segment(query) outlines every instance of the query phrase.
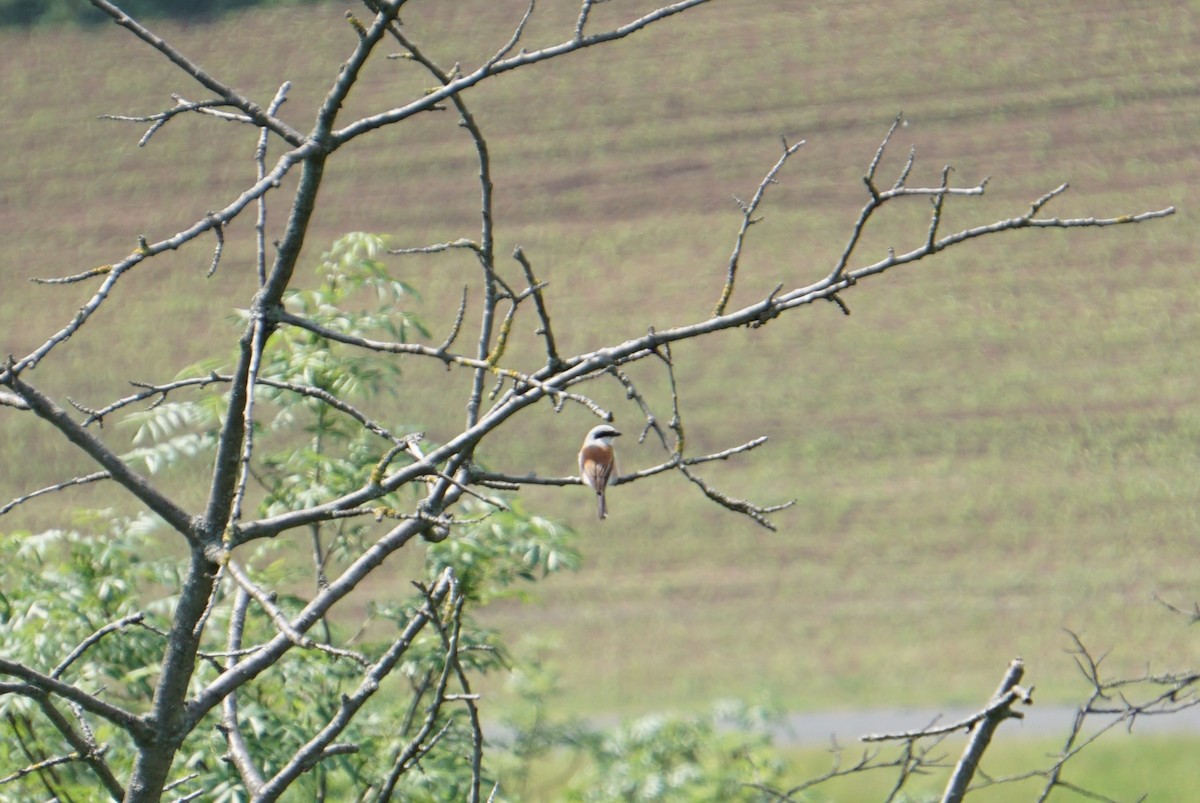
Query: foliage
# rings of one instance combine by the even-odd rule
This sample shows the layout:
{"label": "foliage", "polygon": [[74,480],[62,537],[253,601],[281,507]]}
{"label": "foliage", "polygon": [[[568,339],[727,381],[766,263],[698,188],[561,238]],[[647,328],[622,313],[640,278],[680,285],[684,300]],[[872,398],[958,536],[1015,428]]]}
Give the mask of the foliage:
{"label": "foliage", "polygon": [[[35,665],[55,665],[101,626],[136,615],[137,622],[99,641],[68,668],[63,678],[128,704],[149,698],[174,599],[161,593],[181,586],[179,559],[154,547],[162,523],[151,516],[127,519],[96,511],[78,513],[74,530],[14,534],[0,542],[0,654]],[[302,442],[288,441],[267,454],[259,480],[263,515],[297,509],[350,490],[381,458],[374,434],[324,401],[364,402],[396,385],[396,364],[377,355],[342,355],[335,344],[303,330],[289,330],[273,340],[263,357],[259,388],[266,414],[256,437],[269,442],[273,432],[306,433]],[[430,588],[450,569],[474,611],[493,600],[519,593],[515,585],[579,566],[571,529],[525,512],[517,500],[496,498],[490,503],[467,503],[454,538],[427,546],[423,587]],[[336,712],[336,703],[361,683],[361,663],[345,654],[315,649],[289,652],[269,674],[238,696],[239,721],[265,774],[277,771]],[[323,762],[300,779],[296,794],[314,799],[341,790],[378,786],[404,741],[415,737],[447,659],[442,633],[425,628],[407,650],[397,677],[388,681],[386,704],[364,710],[343,735],[359,749]],[[420,319],[399,306],[417,297],[411,288],[389,276],[377,259],[385,240],[372,235],[351,234],[339,239],[320,259],[316,286],[287,294],[287,305],[338,331],[360,335],[385,333],[401,342],[410,331],[425,333]],[[164,402],[124,416],[135,446],[124,459],[159,475],[211,454],[230,398],[214,382],[190,400]],[[313,533],[318,565],[309,569],[269,541],[254,550],[254,580],[265,587],[289,589],[276,600],[280,610],[292,616],[306,603],[305,580],[363,549],[367,525],[349,518]],[[433,721],[443,749],[426,755],[395,787],[404,799],[437,801],[460,796],[471,731],[461,710],[446,710]],[[225,736],[214,716],[212,726],[198,728],[181,747],[179,769],[220,803],[245,800],[245,790],[231,764],[212,759],[223,753]],[[0,763],[13,766],[68,751],[35,722],[28,699],[3,694],[0,709],[16,739],[0,741]],[[426,602],[425,591],[412,590],[397,599],[372,599],[363,625],[371,637],[355,651],[366,661],[386,648],[389,632],[400,633]],[[493,633],[463,617],[457,643],[462,667],[473,676],[506,668],[506,652]],[[53,789],[61,795],[86,796],[90,777],[79,763],[70,763],[58,772]],[[210,635],[195,682],[199,689],[227,668],[221,645]],[[247,645],[268,641],[275,626],[269,614],[251,610],[241,627]],[[215,599],[207,634],[227,632],[237,596],[228,591]],[[130,744],[111,728],[97,731],[113,760],[128,764]],[[349,647],[360,636],[327,622],[325,643]],[[203,379],[229,369],[212,361],[183,371],[180,380]],[[352,307],[365,298],[378,305],[363,311]],[[30,791],[43,782],[30,775]]]}
{"label": "foliage", "polygon": [[[162,526],[151,518],[126,520],[99,511],[79,517],[76,530],[12,534],[0,544],[0,653],[36,665],[59,665],[75,646],[108,623],[137,615],[137,621],[100,640],[66,668],[61,678],[87,689],[102,690],[106,700],[129,703],[149,697],[173,601],[152,592],[179,586],[178,559],[169,555],[154,557],[153,536]],[[270,674],[238,696],[239,720],[265,773],[278,770],[303,743],[333,715],[338,701],[361,681],[361,667],[355,661],[318,650],[291,651]],[[337,790],[362,789],[386,776],[398,744],[412,737],[421,724],[422,708],[430,703],[431,681],[445,669],[446,656],[439,634],[425,630],[411,646],[397,676],[384,689],[387,703],[364,710],[344,735],[360,749],[322,763],[300,779],[296,794],[310,800]],[[450,566],[476,579],[478,605],[497,586],[549,574],[575,562],[570,530],[509,513],[507,521],[520,526],[519,550],[505,551],[495,541],[496,528],[485,518],[464,529],[464,541],[493,544],[486,550],[431,550],[426,569],[431,579]],[[461,785],[469,779],[461,757],[468,752],[471,732],[463,714],[455,709],[436,719],[443,749],[426,756],[396,787],[400,800],[461,800]],[[206,799],[227,803],[246,799],[244,788],[230,763],[213,759],[226,751],[223,733],[214,715],[211,726],[198,728],[180,750],[180,773],[193,778],[188,787],[210,790]],[[18,766],[69,752],[70,747],[37,720],[29,699],[5,694],[0,697],[0,719],[6,720],[9,737],[0,741],[0,766]],[[406,599],[371,604],[372,638],[356,650],[367,656],[385,646],[388,630],[401,631],[425,598],[419,591],[410,591]],[[464,668],[474,676],[505,669],[506,653],[494,633],[467,623],[460,637]],[[57,769],[50,788],[63,798],[92,799],[93,779],[80,763],[68,763]],[[96,733],[114,764],[128,763],[132,746],[115,728],[99,727]],[[220,643],[210,640],[196,683],[209,683],[226,664]],[[267,641],[274,627],[269,617],[260,613],[246,618],[245,639],[248,645]],[[225,595],[214,608],[209,633],[221,633],[228,626],[234,596]],[[257,575],[264,584],[289,578],[286,565],[276,562]],[[32,797],[48,782],[32,774],[14,788]],[[299,592],[280,599],[283,608],[297,608],[305,602]],[[333,642],[344,645],[354,641],[335,627]],[[553,563],[540,555],[559,555]]]}
{"label": "foliage", "polygon": [[763,793],[751,785],[778,783],[784,768],[771,745],[771,727],[779,721],[762,709],[726,702],[717,704],[708,715],[690,717],[647,715],[607,733],[590,734],[582,741],[591,770],[572,783],[570,799],[584,803],[608,803],[614,801],[755,801],[763,799]]}
{"label": "foliage", "polygon": [[[107,700],[126,702],[146,698],[153,690],[154,670],[163,642],[163,631],[174,599],[164,589],[178,588],[179,568],[176,560],[148,555],[156,523],[151,517],[124,518],[107,511],[77,511],[73,528],[35,533],[10,533],[0,541],[0,654],[35,665],[53,666],[61,680],[102,692]],[[11,767],[29,762],[29,754],[44,757],[62,752],[67,745],[43,723],[35,726],[32,701],[14,694],[0,696],[0,719],[7,720],[14,738],[0,739],[0,762]],[[90,649],[77,654],[75,649],[106,626],[120,621],[122,634],[99,639]],[[77,764],[58,770],[65,784],[71,785],[88,775]],[[129,747],[120,730],[100,726],[101,738]]]}
{"label": "foliage", "polygon": [[772,741],[782,722],[777,711],[730,701],[716,702],[708,712],[696,715],[650,714],[610,727],[557,715],[558,676],[534,656],[515,666],[508,680],[519,703],[511,707],[493,755],[500,768],[505,799],[520,800],[539,791],[538,767],[562,765],[569,777],[554,790],[542,790],[542,797],[593,803],[625,801],[761,801],[764,789],[781,783],[786,767]]}

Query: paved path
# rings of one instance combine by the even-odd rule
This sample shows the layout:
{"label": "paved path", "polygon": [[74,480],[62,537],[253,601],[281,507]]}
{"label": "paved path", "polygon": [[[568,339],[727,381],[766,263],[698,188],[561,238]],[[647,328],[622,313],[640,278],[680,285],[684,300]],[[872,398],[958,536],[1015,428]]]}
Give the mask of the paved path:
{"label": "paved path", "polygon": [[[857,711],[833,711],[790,715],[778,738],[778,744],[808,746],[829,745],[834,737],[841,747],[850,747],[860,744],[860,737],[870,734],[895,733],[921,729],[933,723],[946,724],[969,717],[979,710],[968,708],[948,708],[940,711],[917,709],[888,709]],[[1024,719],[1004,722],[997,732],[997,738],[1037,737],[1042,738],[1066,738],[1073,723],[1077,711],[1076,707],[1035,705],[1020,708],[1025,715]],[[1200,734],[1200,706],[1169,715],[1139,717],[1134,726],[1134,734]],[[1104,723],[1099,716],[1090,716],[1085,726],[1090,733]]]}
{"label": "paved path", "polygon": [[[978,708],[949,708],[942,709],[886,709],[815,712],[790,714],[775,734],[775,744],[779,746],[830,747],[836,739],[837,746],[850,750],[867,746],[860,737],[875,734],[891,734],[923,729],[935,724],[943,725],[968,718],[978,712]],[[1073,706],[1035,705],[1019,708],[1025,715],[1023,719],[1003,722],[996,733],[996,739],[1044,738],[1054,741],[1065,740],[1073,724],[1077,709]],[[1200,705],[1168,715],[1144,716],[1138,718],[1133,729],[1134,735],[1183,735],[1200,736]],[[506,743],[512,735],[505,727],[493,725],[484,727],[488,737]],[[606,716],[587,720],[592,727],[604,729],[615,727],[619,719]],[[1085,724],[1085,733],[1092,734],[1105,724],[1104,718],[1093,714]],[[1111,736],[1119,737],[1120,728]]]}

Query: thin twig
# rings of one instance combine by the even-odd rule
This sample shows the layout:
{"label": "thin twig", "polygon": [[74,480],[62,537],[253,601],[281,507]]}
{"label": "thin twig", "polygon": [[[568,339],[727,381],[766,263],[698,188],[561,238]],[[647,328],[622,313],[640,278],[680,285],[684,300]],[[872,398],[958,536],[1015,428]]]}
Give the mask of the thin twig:
{"label": "thin twig", "polygon": [[543,338],[547,354],[547,370],[551,373],[557,372],[562,363],[556,345],[549,314],[542,292],[543,285],[536,280],[531,265],[520,246],[514,249],[513,257],[522,267],[529,287],[541,325],[535,332]]}
{"label": "thin twig", "polygon": [[[257,214],[255,224],[256,272],[260,289],[266,282],[266,240],[265,236],[267,211],[266,206],[266,196],[262,195],[256,200]],[[255,155],[256,179],[261,182],[265,178],[266,172],[265,162],[269,140],[270,128],[261,128]],[[290,80],[281,84],[267,110],[270,115],[275,116],[285,101],[291,86]]]}
{"label": "thin twig", "polygon": [[751,201],[747,204],[735,198],[742,212],[742,223],[735,240],[734,246],[728,262],[726,279],[719,299],[713,311],[714,316],[723,315],[733,292],[740,258],[746,235],[750,227],[762,219],[753,217],[764,196],[768,186],[777,183],[776,177],[788,159],[798,150],[806,144],[804,139],[790,146],[783,137],[783,153],[775,164],[761,181]]}
{"label": "thin twig", "polygon": [[274,602],[274,594],[267,592],[252,581],[243,569],[235,561],[229,560],[227,564],[231,578],[259,604],[272,620],[279,632],[285,636],[295,645],[302,648],[316,650],[336,657],[347,658],[364,667],[370,665],[370,661],[360,653],[335,647],[315,641],[293,627],[283,612]]}
{"label": "thin twig", "polygon": [[50,677],[59,679],[69,666],[80,657],[89,648],[98,642],[105,636],[111,633],[125,628],[132,624],[142,622],[146,615],[140,611],[110,623],[100,628],[86,638],[65,658],[50,673]]}
{"label": "thin twig", "polygon": [[41,496],[63,490],[72,487],[111,478],[111,474],[107,471],[99,471],[39,489],[14,499],[0,507],[0,516],[6,514],[16,507]]}
{"label": "thin twig", "polygon": [[[225,737],[228,745],[230,758],[250,796],[256,795],[264,782],[262,772],[254,761],[241,730],[238,712],[238,692],[235,690],[225,697],[222,703],[221,730]],[[250,593],[244,588],[239,588],[236,593],[230,619],[227,643],[227,649],[231,657],[231,666],[236,664],[238,655],[242,648],[242,641],[246,617],[251,597]]]}
{"label": "thin twig", "polygon": [[[403,632],[377,661],[369,665],[358,688],[354,693],[343,696],[333,716],[326,725],[295,753],[288,763],[262,786],[257,799],[261,801],[273,801],[286,791],[294,779],[328,755],[326,751],[355,715],[380,688],[381,681],[391,673],[424,627],[438,616],[437,610],[453,591],[455,584],[452,570],[447,567],[431,589],[427,590],[425,604],[414,614]],[[431,729],[441,703],[440,696],[444,693],[445,683],[443,679],[427,720]],[[428,731],[423,728],[418,739],[414,738],[414,751],[407,756],[414,758],[421,754]],[[448,664],[442,676],[448,677]]]}
{"label": "thin twig", "polygon": [[107,14],[117,23],[161,53],[170,61],[205,87],[221,96],[227,104],[236,107],[246,114],[257,126],[266,127],[294,146],[300,145],[305,139],[303,135],[272,115],[265,113],[261,108],[226,85],[218,81],[167,42],[107,0],[89,0],[93,5]]}

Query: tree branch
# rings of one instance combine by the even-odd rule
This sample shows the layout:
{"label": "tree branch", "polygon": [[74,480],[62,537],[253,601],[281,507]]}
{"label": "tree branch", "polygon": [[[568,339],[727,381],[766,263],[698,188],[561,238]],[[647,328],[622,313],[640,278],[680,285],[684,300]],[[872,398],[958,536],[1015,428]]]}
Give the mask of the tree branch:
{"label": "tree branch", "polygon": [[55,348],[78,331],[108,298],[118,280],[128,271],[146,259],[168,250],[175,250],[216,226],[226,224],[237,216],[250,203],[275,188],[295,163],[318,151],[318,147],[310,143],[282,155],[272,170],[220,211],[211,212],[188,228],[162,241],[150,244],[141,237],[135,252],[116,263],[88,270],[62,281],[81,280],[101,275],[105,279],[93,295],[66,325],[36,349],[10,366],[0,368],[0,384],[7,384],[6,376],[35,366]]}
{"label": "tree branch", "polygon": [[[452,571],[447,568],[428,592],[426,602],[413,616],[406,628],[379,660],[368,669],[359,687],[352,695],[344,696],[334,717],[298,751],[288,763],[262,785],[253,799],[257,803],[277,800],[298,776],[309,769],[324,756],[324,751],[345,728],[356,713],[379,690],[381,681],[388,676],[427,623],[438,616],[437,609],[452,591],[455,584]],[[445,696],[439,694],[435,708]]]}
{"label": "tree branch", "polygon": [[89,0],[91,4],[113,18],[115,23],[125,28],[165,56],[170,61],[201,84],[222,97],[226,103],[243,111],[255,125],[269,129],[294,146],[301,145],[305,137],[280,120],[262,110],[259,106],[218,81],[160,37],[155,34],[107,0]]}
{"label": "tree branch", "polygon": [[334,657],[348,658],[361,666],[368,666],[369,662],[365,656],[353,651],[336,648],[331,645],[319,643],[294,629],[284,613],[274,602],[274,594],[266,591],[253,582],[242,568],[234,561],[230,560],[227,564],[231,576],[241,588],[257,602],[269,616],[279,632],[291,641],[295,646],[322,652]]}
{"label": "tree branch", "polygon": [[[229,749],[230,758],[248,792],[252,796],[256,795],[266,780],[253,760],[240,728],[238,713],[238,691],[233,691],[225,697],[222,703],[221,730],[225,736]],[[251,597],[250,593],[243,588],[238,588],[231,614],[227,643],[227,649],[231,656],[230,668],[236,665],[241,648],[246,615]]]}
{"label": "tree branch", "polygon": [[85,710],[103,718],[130,734],[136,739],[146,738],[150,732],[145,722],[140,718],[122,709],[56,678],[39,672],[22,664],[0,656],[0,673],[23,680],[33,692],[14,686],[0,687],[0,692],[19,694],[36,699],[41,695],[53,693]]}
{"label": "tree branch", "polygon": [[74,444],[106,470],[109,476],[137,498],[190,542],[197,543],[198,536],[193,520],[183,509],[159,491],[145,478],[135,472],[104,444],[92,435],[49,398],[17,377],[11,365],[0,374],[0,382],[6,385],[24,400],[35,414],[52,425],[68,440]]}
{"label": "tree branch", "polygon": [[789,145],[786,140],[782,138],[783,154],[762,180],[748,205],[735,197],[742,214],[742,224],[736,237],[733,251],[730,256],[727,268],[727,277],[719,299],[712,315],[717,316],[724,314],[727,304],[733,293],[740,257],[747,233],[750,227],[762,219],[753,217],[764,196],[768,186],[777,183],[776,177],[788,159],[807,143],[802,140],[793,145]]}
{"label": "tree branch", "polygon": [[57,666],[50,672],[50,677],[59,679],[69,666],[80,657],[88,649],[107,635],[118,630],[122,630],[132,624],[142,623],[146,615],[140,611],[110,623],[102,627],[89,636],[82,642]]}
{"label": "tree branch", "polygon": [[520,51],[517,55],[494,62],[487,62],[472,72],[454,79],[449,83],[406,105],[360,119],[333,133],[334,139],[339,145],[375,129],[389,125],[430,109],[487,78],[529,65],[562,56],[585,48],[628,37],[654,23],[705,3],[710,0],[685,0],[660,8],[624,25],[607,32],[580,38],[574,37],[558,45],[534,51]]}
{"label": "tree branch", "polygon": [[107,471],[101,471],[78,477],[37,490],[16,498],[0,507],[0,516],[5,515],[16,507],[41,496],[76,486],[111,478],[111,474]]}
{"label": "tree branch", "polygon": [[986,750],[997,727],[1004,719],[1024,716],[1011,710],[1012,704],[1019,699],[1029,704],[1029,693],[1017,686],[1024,673],[1024,662],[1019,658],[1012,661],[993,698],[992,702],[977,721],[977,726],[948,783],[942,798],[942,803],[961,803],[983,755]]}

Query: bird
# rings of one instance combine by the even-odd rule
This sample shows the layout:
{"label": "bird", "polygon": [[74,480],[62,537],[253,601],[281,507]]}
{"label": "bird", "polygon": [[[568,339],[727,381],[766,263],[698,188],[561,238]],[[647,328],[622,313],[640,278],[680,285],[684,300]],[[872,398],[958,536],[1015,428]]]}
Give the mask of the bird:
{"label": "bird", "polygon": [[584,483],[596,492],[598,503],[598,518],[602,520],[607,516],[605,489],[617,476],[615,455],[612,440],[622,434],[609,424],[603,424],[590,429],[579,453],[579,462],[581,477]]}

